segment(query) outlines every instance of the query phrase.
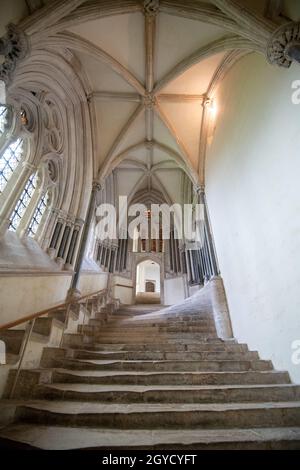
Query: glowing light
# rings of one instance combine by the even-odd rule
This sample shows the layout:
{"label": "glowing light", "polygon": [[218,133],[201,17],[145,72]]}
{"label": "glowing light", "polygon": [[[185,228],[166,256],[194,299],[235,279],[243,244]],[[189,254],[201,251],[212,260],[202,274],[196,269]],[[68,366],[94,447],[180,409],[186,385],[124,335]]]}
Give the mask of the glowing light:
{"label": "glowing light", "polygon": [[212,118],[215,119],[217,115],[218,111],[218,109],[215,101],[213,99],[210,103],[209,107],[210,113]]}

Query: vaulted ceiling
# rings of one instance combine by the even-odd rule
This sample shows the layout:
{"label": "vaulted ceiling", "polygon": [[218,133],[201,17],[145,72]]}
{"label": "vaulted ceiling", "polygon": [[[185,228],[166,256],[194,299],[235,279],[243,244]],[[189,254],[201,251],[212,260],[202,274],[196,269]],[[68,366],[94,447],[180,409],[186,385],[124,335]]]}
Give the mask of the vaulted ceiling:
{"label": "vaulted ceiling", "polygon": [[180,190],[184,173],[197,174],[199,165],[200,140],[203,114],[203,104],[216,72],[229,51],[210,53],[205,50],[207,46],[224,37],[225,32],[221,27],[161,12],[146,15],[141,11],[111,16],[80,23],[63,32],[70,48],[79,60],[91,91],[90,98],[94,111],[94,135],[98,165],[106,175],[114,168],[120,194],[133,196],[134,191],[146,190],[164,191],[171,201],[180,201]]}
{"label": "vaulted ceiling", "polygon": [[204,184],[205,156],[206,147],[212,137],[213,122],[222,118],[221,112],[214,115],[215,110],[222,110],[217,95],[218,85],[232,65],[243,55],[253,51],[268,55],[271,37],[281,21],[288,21],[282,17],[277,24],[273,19],[286,12],[288,0],[281,2],[274,0],[67,0],[26,0],[34,15],[21,21],[21,26],[30,39],[30,48],[37,56],[45,51],[55,52],[73,68],[88,98],[92,120],[94,164],[94,178],[103,181],[113,170],[119,193],[134,198],[136,194],[163,194],[165,200],[180,202],[183,183],[187,174],[194,183]]}

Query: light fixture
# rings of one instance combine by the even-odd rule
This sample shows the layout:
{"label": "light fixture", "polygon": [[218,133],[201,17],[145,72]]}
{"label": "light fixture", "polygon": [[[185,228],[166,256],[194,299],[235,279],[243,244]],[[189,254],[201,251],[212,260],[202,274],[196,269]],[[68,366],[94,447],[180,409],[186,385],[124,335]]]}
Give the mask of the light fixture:
{"label": "light fixture", "polygon": [[217,108],[216,102],[214,99],[207,97],[206,98],[203,104],[205,108],[207,108],[211,117],[214,119],[216,117],[218,109]]}
{"label": "light fixture", "polygon": [[217,107],[216,102],[215,100],[211,100],[209,106],[210,113],[212,118],[215,119],[217,115],[218,110]]}

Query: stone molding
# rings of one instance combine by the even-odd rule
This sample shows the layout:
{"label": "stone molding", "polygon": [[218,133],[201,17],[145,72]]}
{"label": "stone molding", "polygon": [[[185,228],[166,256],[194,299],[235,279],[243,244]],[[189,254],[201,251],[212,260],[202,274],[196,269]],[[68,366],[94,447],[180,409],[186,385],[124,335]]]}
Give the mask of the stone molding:
{"label": "stone molding", "polygon": [[151,93],[147,93],[143,98],[143,103],[145,107],[146,108],[151,110],[155,107],[157,103],[157,99],[155,95]]}
{"label": "stone molding", "polygon": [[4,60],[0,66],[0,78],[7,86],[11,83],[13,76],[15,70],[18,62],[26,57],[29,52],[29,42],[27,37],[24,32],[15,25],[11,23],[7,27],[7,33],[4,37],[0,39],[0,54],[4,56]]}
{"label": "stone molding", "polygon": [[145,0],[143,3],[144,13],[146,16],[153,17],[157,15],[159,11],[159,0]]}
{"label": "stone molding", "polygon": [[300,50],[300,22],[296,23],[292,22],[291,23],[285,24],[281,26],[275,31],[271,37],[267,46],[267,58],[270,63],[282,67],[289,68],[293,62],[293,58],[289,54],[292,46],[297,46]]}

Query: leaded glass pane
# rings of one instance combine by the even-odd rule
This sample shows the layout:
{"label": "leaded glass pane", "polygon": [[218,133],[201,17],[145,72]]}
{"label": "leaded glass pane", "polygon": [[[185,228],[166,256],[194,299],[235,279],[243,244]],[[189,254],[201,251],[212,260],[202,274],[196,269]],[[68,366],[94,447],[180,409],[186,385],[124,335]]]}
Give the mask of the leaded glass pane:
{"label": "leaded glass pane", "polygon": [[7,113],[8,111],[6,107],[0,105],[0,137],[1,135],[5,131],[5,127],[7,122]]}
{"label": "leaded glass pane", "polygon": [[32,196],[36,187],[36,174],[33,174],[29,179],[16,205],[11,217],[10,222],[9,230],[16,231],[17,228],[23,216],[25,211],[28,206]]}
{"label": "leaded glass pane", "polygon": [[45,194],[40,200],[37,206],[33,216],[30,223],[28,231],[28,235],[33,237],[34,236],[35,236],[47,206],[47,194]]}
{"label": "leaded glass pane", "polygon": [[3,153],[0,157],[0,193],[2,192],[13,173],[16,168],[21,160],[23,155],[23,147],[24,147],[22,139],[18,139],[11,143]]}

